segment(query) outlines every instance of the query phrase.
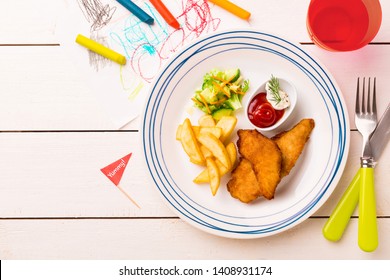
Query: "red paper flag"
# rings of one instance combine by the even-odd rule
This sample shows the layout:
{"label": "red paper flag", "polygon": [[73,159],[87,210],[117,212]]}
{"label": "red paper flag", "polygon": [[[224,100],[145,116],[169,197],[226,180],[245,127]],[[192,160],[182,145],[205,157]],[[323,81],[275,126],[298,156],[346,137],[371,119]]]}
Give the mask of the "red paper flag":
{"label": "red paper flag", "polygon": [[133,153],[131,153],[120,159],[101,169],[102,172],[117,186],[118,186],[121,179],[123,175],[125,169],[132,154]]}
{"label": "red paper flag", "polygon": [[123,190],[119,184],[123,175],[125,169],[132,154],[133,153],[131,153],[120,159],[101,169],[102,173],[106,175],[117,187],[131,202],[139,208],[141,207],[131,198],[129,194],[128,194]]}

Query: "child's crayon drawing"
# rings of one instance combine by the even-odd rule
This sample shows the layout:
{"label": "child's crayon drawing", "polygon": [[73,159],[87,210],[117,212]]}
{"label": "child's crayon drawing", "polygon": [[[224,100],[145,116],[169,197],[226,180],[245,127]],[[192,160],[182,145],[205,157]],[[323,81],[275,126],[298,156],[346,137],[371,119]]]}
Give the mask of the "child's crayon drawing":
{"label": "child's crayon drawing", "polygon": [[86,19],[91,25],[91,31],[95,31],[100,29],[106,26],[110,21],[117,7],[112,7],[108,4],[104,5],[101,1],[97,0],[77,0],[80,8],[84,15]]}
{"label": "child's crayon drawing", "polygon": [[[187,42],[192,41],[203,34],[217,30],[221,20],[213,17],[210,11],[210,7],[206,0],[182,0],[178,3],[180,13],[176,17],[181,24],[181,28],[177,30],[170,27],[154,8],[151,4],[144,2],[142,6],[155,20],[154,26],[149,26],[144,24],[134,16],[130,15],[125,19],[119,22],[112,24],[109,30],[109,36],[112,41],[120,46],[124,53],[131,63],[132,70],[146,82],[150,82],[158,72],[161,66],[163,61],[167,59]],[[149,65],[155,65],[152,70]]]}
{"label": "child's crayon drawing", "polygon": [[[163,2],[182,26],[178,29],[169,26],[149,1],[135,0],[133,2],[154,18],[154,25],[149,25],[143,22],[116,1],[112,0],[79,0],[75,2],[67,0],[67,6],[70,13],[66,15],[64,24],[68,37],[73,33],[84,33],[92,39],[127,57],[127,63],[123,66],[119,65],[90,51],[83,50],[73,44],[74,38],[66,38],[62,45],[70,45],[69,49],[73,50],[73,56],[79,66],[88,72],[88,78],[92,83],[92,87],[98,91],[98,96],[108,111],[117,127],[121,127],[139,115],[143,103],[146,97],[149,85],[158,74],[165,61],[178,51],[186,44],[205,34],[217,31],[221,25],[235,27],[241,25],[230,14],[213,12],[214,6],[205,0],[172,0]],[[72,21],[72,33],[69,23],[69,17]],[[242,24],[247,26],[247,21]],[[224,20],[225,14],[228,20]],[[88,60],[87,64],[82,61]]]}

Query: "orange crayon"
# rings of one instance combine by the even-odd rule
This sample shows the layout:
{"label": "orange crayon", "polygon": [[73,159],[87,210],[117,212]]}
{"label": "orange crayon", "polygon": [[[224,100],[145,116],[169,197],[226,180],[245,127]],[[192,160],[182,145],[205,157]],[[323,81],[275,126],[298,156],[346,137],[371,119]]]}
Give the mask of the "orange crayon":
{"label": "orange crayon", "polygon": [[163,3],[159,0],[150,0],[150,1],[155,8],[168,24],[176,29],[180,29],[180,24]]}
{"label": "orange crayon", "polygon": [[248,20],[251,14],[251,13],[233,3],[227,0],[208,0],[211,2],[230,12],[235,15],[243,19]]}

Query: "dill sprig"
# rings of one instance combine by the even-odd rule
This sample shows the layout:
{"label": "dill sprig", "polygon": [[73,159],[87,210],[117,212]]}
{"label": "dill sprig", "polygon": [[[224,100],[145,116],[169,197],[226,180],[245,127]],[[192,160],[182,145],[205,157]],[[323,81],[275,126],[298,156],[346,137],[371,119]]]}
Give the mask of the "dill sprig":
{"label": "dill sprig", "polygon": [[271,78],[269,82],[269,89],[270,89],[273,96],[273,98],[272,100],[276,102],[277,105],[282,100],[279,93],[280,89],[280,84],[278,79],[272,75],[271,74]]}

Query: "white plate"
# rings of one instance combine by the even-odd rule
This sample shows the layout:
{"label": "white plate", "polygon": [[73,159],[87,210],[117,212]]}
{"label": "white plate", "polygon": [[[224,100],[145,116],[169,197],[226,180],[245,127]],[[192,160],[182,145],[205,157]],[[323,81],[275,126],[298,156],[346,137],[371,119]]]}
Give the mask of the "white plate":
{"label": "white plate", "polygon": [[[200,39],[186,47],[170,59],[152,85],[146,104],[142,129],[142,135],[145,158],[150,173],[162,197],[168,204],[182,219],[203,230],[221,236],[236,238],[257,238],[278,233],[294,226],[306,219],[324,203],[333,191],[340,178],[346,163],[349,146],[349,126],[346,107],[336,82],[322,65],[309,54],[298,46],[280,37],[254,30],[232,30],[209,35]],[[313,118],[316,124],[311,137],[292,172],[282,180],[276,191],[275,198],[269,201],[262,198],[250,204],[244,204],[231,197],[226,188],[229,175],[225,177],[216,196],[212,196],[208,185],[196,185],[191,181],[203,168],[190,163],[180,143],[175,140],[176,127],[188,116],[194,124],[201,114],[198,109],[191,109],[191,99],[195,89],[202,84],[204,74],[214,67],[223,69],[239,67],[244,77],[250,80],[251,89],[255,89],[273,74],[277,77],[285,78],[294,83],[298,93],[298,101],[293,116],[285,123],[281,129],[289,128],[303,118]],[[237,128],[252,128],[241,109],[237,114],[238,119]],[[248,102],[244,96],[243,103]]]}

